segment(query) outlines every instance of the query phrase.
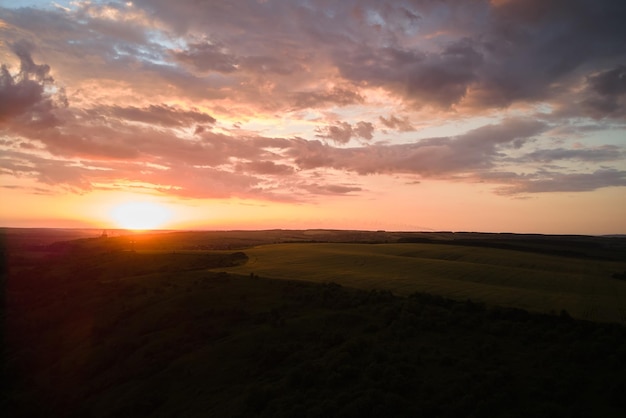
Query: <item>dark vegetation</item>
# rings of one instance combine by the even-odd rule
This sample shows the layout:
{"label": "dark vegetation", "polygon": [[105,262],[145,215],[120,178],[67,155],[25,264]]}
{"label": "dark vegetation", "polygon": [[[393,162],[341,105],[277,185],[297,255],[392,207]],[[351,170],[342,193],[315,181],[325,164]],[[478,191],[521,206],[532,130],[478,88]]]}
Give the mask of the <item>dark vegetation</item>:
{"label": "dark vegetation", "polygon": [[244,252],[207,253],[187,251],[135,252],[96,238],[29,251],[4,244],[3,294],[3,408],[11,417],[34,416],[104,417],[121,416],[311,417],[426,416],[431,417],[626,416],[626,327],[574,320],[566,313],[545,315],[422,294],[400,299],[385,291],[358,291],[330,283],[320,284],[219,273],[219,268],[247,261]]}
{"label": "dark vegetation", "polygon": [[448,235],[435,232],[432,237],[427,234],[416,235],[410,234],[400,237],[397,242],[438,244],[445,245],[456,245],[504,249],[568,257],[604,260],[623,261],[626,256],[626,237],[594,237],[590,236],[507,234],[457,233]]}

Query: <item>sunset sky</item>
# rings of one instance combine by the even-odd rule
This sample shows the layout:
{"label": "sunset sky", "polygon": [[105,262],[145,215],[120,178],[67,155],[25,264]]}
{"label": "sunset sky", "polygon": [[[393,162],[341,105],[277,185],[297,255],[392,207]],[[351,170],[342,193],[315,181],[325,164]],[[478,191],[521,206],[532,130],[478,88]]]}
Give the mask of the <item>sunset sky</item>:
{"label": "sunset sky", "polygon": [[196,0],[74,1],[0,1],[0,226],[113,228],[121,226],[115,215],[129,207],[144,218],[144,208],[159,208],[159,228],[216,229],[316,228],[606,234],[626,232],[626,2],[622,0],[475,0],[354,1],[298,0],[200,1]]}

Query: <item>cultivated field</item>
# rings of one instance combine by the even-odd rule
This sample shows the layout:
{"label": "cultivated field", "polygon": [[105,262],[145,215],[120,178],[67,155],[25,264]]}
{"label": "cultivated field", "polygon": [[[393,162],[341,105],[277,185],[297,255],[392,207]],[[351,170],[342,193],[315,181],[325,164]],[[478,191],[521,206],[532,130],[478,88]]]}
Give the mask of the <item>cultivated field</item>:
{"label": "cultivated field", "polygon": [[387,289],[398,295],[408,295],[414,292],[426,292],[462,300],[466,299],[542,312],[559,312],[564,309],[572,316],[584,319],[626,323],[626,282],[611,278],[612,273],[626,271],[626,262],[566,257],[501,249],[435,244],[349,244],[327,243],[298,243],[266,245],[244,250],[249,258],[248,263],[225,270],[235,273],[259,275],[265,277],[323,282],[334,282],[346,286],[367,289]]}

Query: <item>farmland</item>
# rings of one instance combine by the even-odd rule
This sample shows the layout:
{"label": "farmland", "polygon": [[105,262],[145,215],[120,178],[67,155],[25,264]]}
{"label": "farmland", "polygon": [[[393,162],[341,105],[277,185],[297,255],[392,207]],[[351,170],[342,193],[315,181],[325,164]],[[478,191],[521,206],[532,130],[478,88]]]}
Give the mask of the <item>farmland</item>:
{"label": "farmland", "polygon": [[414,292],[425,292],[461,300],[468,299],[540,312],[557,312],[564,310],[577,318],[626,323],[626,282],[613,279],[612,274],[626,270],[626,262],[567,257],[493,248],[431,244],[376,244],[300,243],[258,246],[245,251],[249,258],[248,263],[226,270],[234,273],[259,275],[265,277],[323,282],[334,282],[346,286],[364,289],[387,289],[400,296],[407,296]]}
{"label": "farmland", "polygon": [[61,241],[53,241],[54,231],[18,231],[17,238],[4,235],[2,279],[3,325],[3,383],[0,407],[12,417],[84,416],[105,417],[129,416],[310,417],[602,416],[623,417],[626,411],[626,329],[619,311],[624,295],[624,239],[592,237],[529,237],[471,234],[418,234],[350,231],[192,232],[132,234],[103,238],[98,230],[67,242],[68,231],[60,231]]}

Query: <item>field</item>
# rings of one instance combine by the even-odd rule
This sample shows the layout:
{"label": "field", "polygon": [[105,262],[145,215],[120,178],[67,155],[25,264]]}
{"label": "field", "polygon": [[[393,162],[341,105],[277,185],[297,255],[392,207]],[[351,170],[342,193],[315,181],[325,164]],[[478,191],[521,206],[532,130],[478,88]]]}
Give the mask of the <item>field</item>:
{"label": "field", "polygon": [[176,232],[98,237],[101,230],[71,238],[73,231],[61,231],[57,236],[70,241],[54,242],[55,231],[7,231],[2,248],[2,380],[0,408],[12,417],[216,416],[221,417],[328,417],[588,416],[623,417],[626,413],[626,329],[619,311],[624,294],[624,238],[514,236],[440,233],[427,234],[345,231]]}
{"label": "field", "polygon": [[387,289],[400,296],[407,296],[414,292],[425,292],[461,300],[468,299],[540,312],[559,312],[563,309],[576,318],[626,323],[626,281],[611,278],[613,273],[626,270],[625,262],[583,259],[501,249],[433,244],[322,244],[299,244],[264,245],[246,250],[249,259],[248,263],[226,270],[234,273],[245,274],[253,273],[264,277],[304,280],[318,282],[334,282],[346,286],[364,289]]}

